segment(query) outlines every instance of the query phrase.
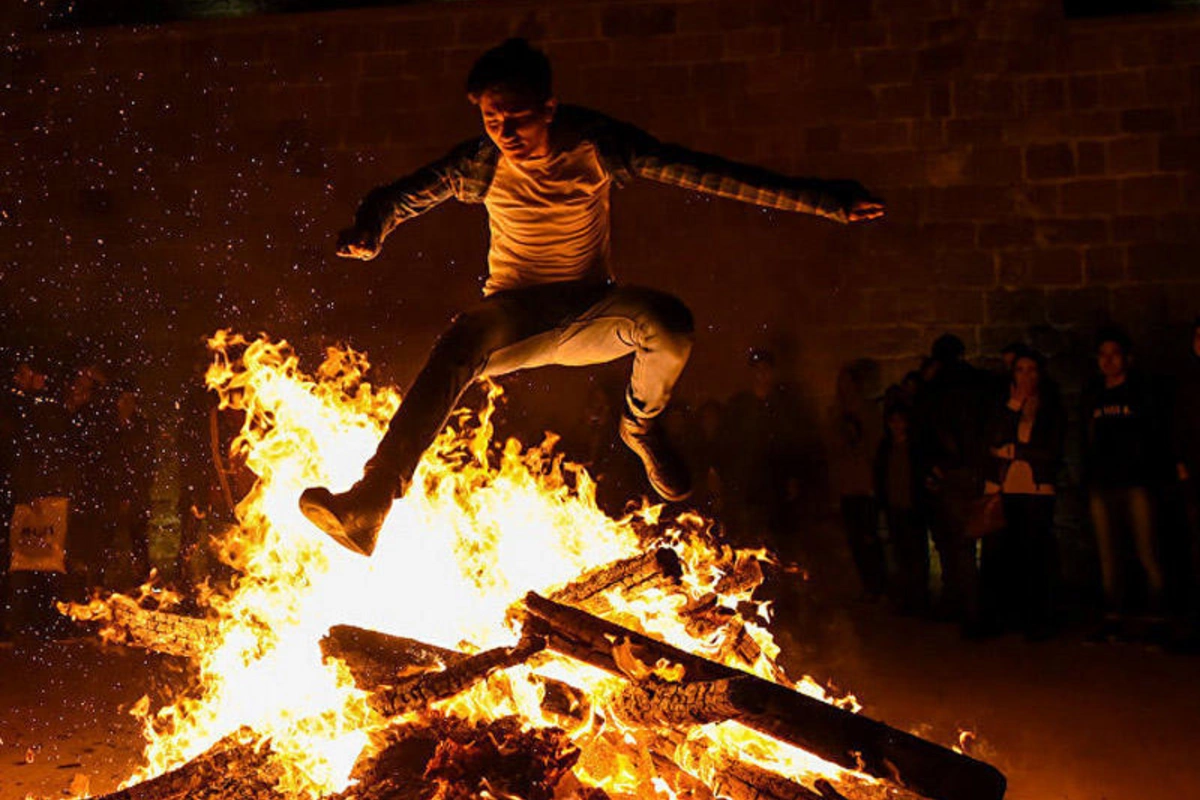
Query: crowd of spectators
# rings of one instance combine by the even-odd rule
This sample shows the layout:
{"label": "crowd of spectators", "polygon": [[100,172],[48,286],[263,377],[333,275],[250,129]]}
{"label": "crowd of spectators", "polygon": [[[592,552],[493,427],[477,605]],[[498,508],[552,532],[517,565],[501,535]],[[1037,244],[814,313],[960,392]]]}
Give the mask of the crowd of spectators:
{"label": "crowd of spectators", "polygon": [[[1069,404],[1041,354],[1019,342],[1004,349],[999,370],[980,369],[967,362],[963,342],[951,334],[938,338],[925,362],[878,398],[868,397],[851,364],[840,376],[833,418],[833,458],[844,532],[866,600],[888,599],[899,612],[957,622],[968,639],[1020,630],[1031,641],[1052,637],[1062,626],[1057,498],[1065,491],[1082,493],[1101,589],[1090,615],[1089,638],[1097,641],[1133,639],[1195,648],[1200,607],[1200,496],[1194,476],[1200,468],[1200,321],[1193,326],[1192,359],[1184,373],[1153,381],[1135,367],[1132,339],[1120,327],[1106,326],[1096,335],[1093,372],[1078,394],[1076,431],[1071,431]],[[1172,540],[1185,542],[1172,587],[1165,568],[1161,531],[1174,525]],[[1073,477],[1063,467],[1069,434],[1078,434],[1078,469]],[[940,580],[930,580],[933,555],[940,567]]]}
{"label": "crowd of spectators", "polygon": [[194,588],[189,561],[196,552],[202,522],[220,502],[209,440],[210,416],[216,414],[215,400],[198,381],[199,391],[182,399],[178,447],[171,444],[169,432],[145,414],[141,390],[132,382],[113,378],[105,365],[92,362],[61,370],[31,354],[20,354],[10,361],[10,383],[0,391],[0,586],[0,636],[56,637],[72,631],[53,606],[59,600],[82,600],[97,590],[130,588],[148,580],[152,572],[149,531],[155,475],[168,458],[178,459],[179,509],[182,539],[172,576],[179,590]]}

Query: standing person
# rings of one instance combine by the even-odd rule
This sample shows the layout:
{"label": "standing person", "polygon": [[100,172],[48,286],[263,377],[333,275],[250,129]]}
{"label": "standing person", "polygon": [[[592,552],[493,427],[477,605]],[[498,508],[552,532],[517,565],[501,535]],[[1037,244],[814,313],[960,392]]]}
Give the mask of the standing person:
{"label": "standing person", "polygon": [[1054,631],[1053,590],[1057,568],[1057,553],[1053,530],[1057,472],[1062,459],[1066,429],[1066,414],[1058,393],[1044,376],[1044,359],[1032,349],[1020,348],[1014,352],[1007,397],[992,411],[985,436],[989,454],[985,493],[1002,492],[1006,529],[983,538],[981,564],[982,611],[985,627],[998,631],[1017,624],[1029,639],[1044,639]]}
{"label": "standing person", "polygon": [[917,458],[918,452],[912,441],[909,408],[901,402],[889,405],[885,413],[885,433],[878,446],[874,461],[875,494],[884,512],[895,568],[890,590],[892,600],[901,614],[924,615],[929,611],[929,580],[930,564],[927,502],[923,480],[924,471]]}
{"label": "standing person", "polygon": [[112,430],[104,452],[103,463],[108,485],[103,496],[103,563],[107,566],[113,563],[113,543],[122,529],[128,534],[134,560],[134,576],[138,584],[148,578],[151,566],[149,551],[148,527],[151,511],[151,490],[156,457],[154,434],[151,424],[141,412],[138,392],[129,385],[119,388],[113,403]]}
{"label": "standing person", "polygon": [[1179,376],[1173,407],[1172,441],[1174,448],[1176,475],[1182,489],[1187,514],[1190,557],[1188,581],[1184,595],[1186,628],[1177,644],[1188,649],[1200,649],[1200,316],[1193,320],[1189,345],[1189,357]]}
{"label": "standing person", "polygon": [[731,443],[729,476],[726,483],[730,521],[727,530],[740,545],[754,547],[785,545],[789,532],[789,501],[795,493],[798,476],[798,402],[791,388],[780,380],[773,353],[767,350],[751,349],[748,360],[751,373],[751,387],[734,395],[727,404],[726,431]]}
{"label": "standing person", "polygon": [[68,532],[70,492],[73,482],[70,420],[63,406],[47,389],[48,375],[34,359],[21,361],[15,372],[13,396],[14,416],[12,497],[15,507],[13,519],[10,562],[3,566],[10,570],[9,623],[13,634],[35,637],[51,637],[64,623],[54,609],[55,601],[62,598],[66,568],[66,536]]}
{"label": "standing person", "polygon": [[873,603],[885,595],[887,580],[887,566],[883,543],[879,534],[879,513],[881,497],[874,492],[873,463],[882,438],[881,415],[875,402],[867,397],[866,380],[867,362],[858,361],[844,366],[837,377],[836,402],[830,413],[830,427],[833,434],[830,462],[832,481],[838,492],[843,531],[861,583],[863,599]]}
{"label": "standing person", "polygon": [[1126,530],[1131,537],[1147,588],[1146,606],[1153,616],[1162,613],[1165,583],[1157,550],[1152,489],[1160,483],[1166,456],[1163,418],[1146,381],[1132,369],[1132,341],[1122,329],[1109,325],[1097,335],[1096,354],[1099,373],[1083,394],[1083,469],[1089,497],[1089,510],[1100,562],[1105,604],[1105,620],[1096,635],[1110,637],[1121,633],[1128,616],[1123,547]]}
{"label": "standing person", "polygon": [[104,566],[103,498],[106,493],[107,477],[104,473],[103,454],[112,430],[112,405],[107,396],[108,377],[97,364],[85,364],[74,372],[65,388],[64,403],[71,429],[68,445],[72,454],[71,517],[68,542],[68,555],[74,579],[83,578],[85,590],[101,585]]}
{"label": "standing person", "polygon": [[939,600],[940,616],[958,622],[967,636],[976,634],[979,625],[977,555],[976,542],[965,534],[972,502],[982,494],[983,428],[984,415],[979,412],[987,406],[991,383],[986,373],[971,366],[965,359],[965,345],[956,335],[944,334],[934,342],[930,361],[922,371],[929,375],[918,394],[914,414],[919,459],[926,470],[925,482],[931,497],[931,533],[940,561],[942,573],[942,591]]}
{"label": "standing person", "polygon": [[485,134],[456,147],[448,156],[394,183],[369,192],[357,213],[354,227],[340,234],[338,255],[371,260],[397,226],[451,198],[486,205],[490,224],[489,273],[482,302],[459,315],[440,339],[394,417],[362,480],[345,493],[334,494],[324,487],[305,490],[300,508],[311,521],[346,547],[369,556],[391,503],[408,489],[415,468],[465,388],[476,378],[547,364],[590,365],[634,354],[632,374],[619,424],[620,438],[641,458],[652,489],[669,501],[685,497],[691,488],[685,465],[666,439],[658,420],[690,353],[693,337],[692,314],[678,299],[658,291],[614,284],[610,263],[609,197],[612,185],[636,176],[765,206],[820,215],[845,223],[882,217],[883,206],[856,183],[791,178],[664,144],[638,129],[583,108],[558,105],[551,88],[551,68],[546,56],[521,39],[512,39],[482,55],[466,80],[468,97],[480,110]]}

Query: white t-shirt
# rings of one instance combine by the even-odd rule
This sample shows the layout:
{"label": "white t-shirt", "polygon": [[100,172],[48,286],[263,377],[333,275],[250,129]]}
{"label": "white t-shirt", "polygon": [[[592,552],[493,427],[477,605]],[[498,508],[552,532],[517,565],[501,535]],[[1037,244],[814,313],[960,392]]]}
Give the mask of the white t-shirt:
{"label": "white t-shirt", "polygon": [[610,279],[610,198],[611,180],[601,166],[594,144],[584,141],[572,149],[555,152],[543,158],[516,162],[501,155],[485,201],[490,223],[489,276],[483,292],[488,295],[499,291],[561,281],[589,279],[600,281]]}

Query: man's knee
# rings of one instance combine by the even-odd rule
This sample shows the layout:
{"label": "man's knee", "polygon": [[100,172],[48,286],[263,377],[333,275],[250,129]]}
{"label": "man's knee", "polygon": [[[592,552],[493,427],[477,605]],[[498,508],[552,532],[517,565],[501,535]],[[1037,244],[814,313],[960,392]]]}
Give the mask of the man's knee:
{"label": "man's knee", "polygon": [[639,297],[641,308],[639,323],[645,334],[659,342],[661,346],[685,356],[690,351],[694,338],[694,320],[690,309],[680,300],[672,295],[651,290],[642,290]]}
{"label": "man's knee", "polygon": [[470,377],[477,377],[491,354],[506,344],[510,337],[509,324],[499,315],[492,313],[487,308],[459,313],[450,326],[438,339],[431,358],[446,368],[461,372]]}

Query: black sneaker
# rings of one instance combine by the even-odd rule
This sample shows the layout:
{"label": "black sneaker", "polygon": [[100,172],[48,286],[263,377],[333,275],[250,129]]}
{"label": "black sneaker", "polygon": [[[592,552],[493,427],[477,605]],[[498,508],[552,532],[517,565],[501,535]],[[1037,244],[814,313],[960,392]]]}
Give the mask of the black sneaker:
{"label": "black sneaker", "polygon": [[668,440],[657,418],[638,419],[627,412],[621,418],[619,429],[620,439],[642,460],[651,487],[664,499],[670,501],[680,501],[689,496],[692,490],[690,475],[687,466]]}
{"label": "black sneaker", "polygon": [[376,540],[393,502],[393,493],[384,482],[362,479],[345,492],[336,495],[323,486],[306,489],[300,496],[299,505],[303,515],[345,548],[365,556],[371,556],[376,545]]}

